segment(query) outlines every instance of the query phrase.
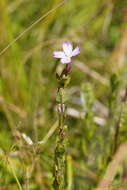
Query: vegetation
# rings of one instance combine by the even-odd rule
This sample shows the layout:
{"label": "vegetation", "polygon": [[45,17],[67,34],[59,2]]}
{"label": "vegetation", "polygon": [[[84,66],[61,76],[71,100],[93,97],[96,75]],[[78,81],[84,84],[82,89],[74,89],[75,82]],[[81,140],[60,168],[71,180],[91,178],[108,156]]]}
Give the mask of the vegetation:
{"label": "vegetation", "polygon": [[[60,0],[1,0],[0,3],[0,108],[0,190],[127,190],[127,84],[127,67],[126,63],[127,41],[127,0],[121,0]],[[60,74],[66,67],[53,58],[53,51],[60,49],[64,41],[72,41],[74,45],[80,45],[81,53],[73,59],[72,66],[72,70],[69,74],[71,79],[65,89],[61,88],[62,92],[58,90],[60,82],[63,78],[59,78]],[[62,105],[64,95],[67,112],[61,114],[57,108],[58,104]]]}

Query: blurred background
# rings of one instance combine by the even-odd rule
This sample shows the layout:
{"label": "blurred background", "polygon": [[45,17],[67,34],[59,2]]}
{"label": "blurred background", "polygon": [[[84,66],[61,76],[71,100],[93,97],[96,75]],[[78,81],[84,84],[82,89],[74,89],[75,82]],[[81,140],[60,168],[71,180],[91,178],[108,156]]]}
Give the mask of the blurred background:
{"label": "blurred background", "polygon": [[[26,33],[9,48],[5,52],[0,55],[0,190],[16,190],[20,189],[31,190],[47,190],[51,189],[52,179],[52,171],[54,160],[54,151],[56,143],[57,129],[56,97],[57,83],[55,73],[60,71],[62,66],[53,57],[53,51],[61,49],[63,41],[72,41],[74,46],[79,45],[81,49],[81,54],[74,58],[71,76],[71,81],[67,90],[68,97],[67,108],[68,106],[66,123],[69,127],[68,132],[66,190],[90,190],[95,188],[104,174],[107,166],[113,154],[113,147],[116,131],[115,127],[121,111],[121,97],[123,97],[125,87],[127,84],[127,61],[126,57],[127,47],[127,0],[67,0],[60,7],[53,11]],[[0,0],[0,52],[22,32],[39,18],[63,1],[57,0]],[[126,160],[123,164],[119,166],[112,185],[113,189],[118,189],[118,185],[124,180],[123,173],[126,172]],[[119,144],[126,141],[127,135],[126,129],[127,125],[127,111],[124,105],[124,121],[121,122],[122,127],[119,136]]]}

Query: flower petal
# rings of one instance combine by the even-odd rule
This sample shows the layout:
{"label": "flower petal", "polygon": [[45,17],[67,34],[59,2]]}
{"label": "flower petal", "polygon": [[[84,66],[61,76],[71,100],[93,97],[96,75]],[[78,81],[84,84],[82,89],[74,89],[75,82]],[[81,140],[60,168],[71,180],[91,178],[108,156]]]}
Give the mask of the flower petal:
{"label": "flower petal", "polygon": [[80,47],[78,45],[72,52],[72,56],[75,56],[79,54],[80,52]]}
{"label": "flower petal", "polygon": [[71,62],[71,58],[69,57],[65,57],[67,58],[62,58],[61,61],[62,64],[67,64]]}
{"label": "flower petal", "polygon": [[68,48],[72,53],[73,47],[71,42],[67,42]]}
{"label": "flower petal", "polygon": [[53,57],[56,58],[65,58],[65,56],[64,52],[60,51],[54,51],[53,54],[54,54]]}
{"label": "flower petal", "polygon": [[71,43],[72,42],[64,42],[63,45],[63,50],[65,54],[69,57],[72,57],[72,51],[73,47]]}

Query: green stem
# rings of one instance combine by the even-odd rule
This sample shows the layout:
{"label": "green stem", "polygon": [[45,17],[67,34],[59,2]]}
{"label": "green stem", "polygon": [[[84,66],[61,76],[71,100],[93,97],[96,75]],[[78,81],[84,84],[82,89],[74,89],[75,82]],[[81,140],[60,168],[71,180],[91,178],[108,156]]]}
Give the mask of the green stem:
{"label": "green stem", "polygon": [[66,136],[67,126],[64,125],[66,115],[65,114],[65,103],[66,101],[65,88],[68,84],[70,80],[69,74],[71,70],[71,64],[67,64],[69,65],[66,65],[60,76],[57,73],[56,76],[58,80],[58,85],[57,96],[56,100],[58,103],[58,108],[57,106],[58,114],[58,133],[57,142],[55,150],[55,154],[54,171],[54,181],[53,186],[54,190],[64,190],[65,188],[65,166],[66,148]]}
{"label": "green stem", "polygon": [[65,148],[66,150],[65,145],[66,147],[65,139],[66,127],[64,126],[65,112],[64,104],[62,100],[64,99],[61,96],[61,102],[62,103],[58,104],[58,118],[59,116],[58,135],[57,144],[55,150],[55,160],[54,177],[55,177],[54,182],[54,189],[57,190],[64,190],[64,184],[65,168]]}
{"label": "green stem", "polygon": [[8,158],[8,163],[12,172],[13,175],[16,181],[19,188],[19,190],[23,190],[21,185],[18,179],[15,171],[12,165],[10,160]]}
{"label": "green stem", "polygon": [[120,132],[121,122],[122,115],[124,112],[124,105],[127,100],[127,87],[126,87],[124,96],[121,102],[121,106],[120,115],[117,123],[116,124],[115,132],[114,139],[113,153],[115,153],[118,147],[119,143],[119,136]]}

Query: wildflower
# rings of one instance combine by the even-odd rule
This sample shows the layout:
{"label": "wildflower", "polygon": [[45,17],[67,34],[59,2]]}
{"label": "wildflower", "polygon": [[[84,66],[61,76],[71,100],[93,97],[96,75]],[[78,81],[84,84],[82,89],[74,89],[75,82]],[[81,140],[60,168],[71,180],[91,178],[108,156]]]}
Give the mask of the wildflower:
{"label": "wildflower", "polygon": [[71,58],[74,56],[78,55],[80,53],[80,49],[78,45],[74,50],[71,42],[64,42],[63,45],[63,51],[54,51],[53,56],[55,58],[59,58],[62,64],[67,64],[71,62]]}

